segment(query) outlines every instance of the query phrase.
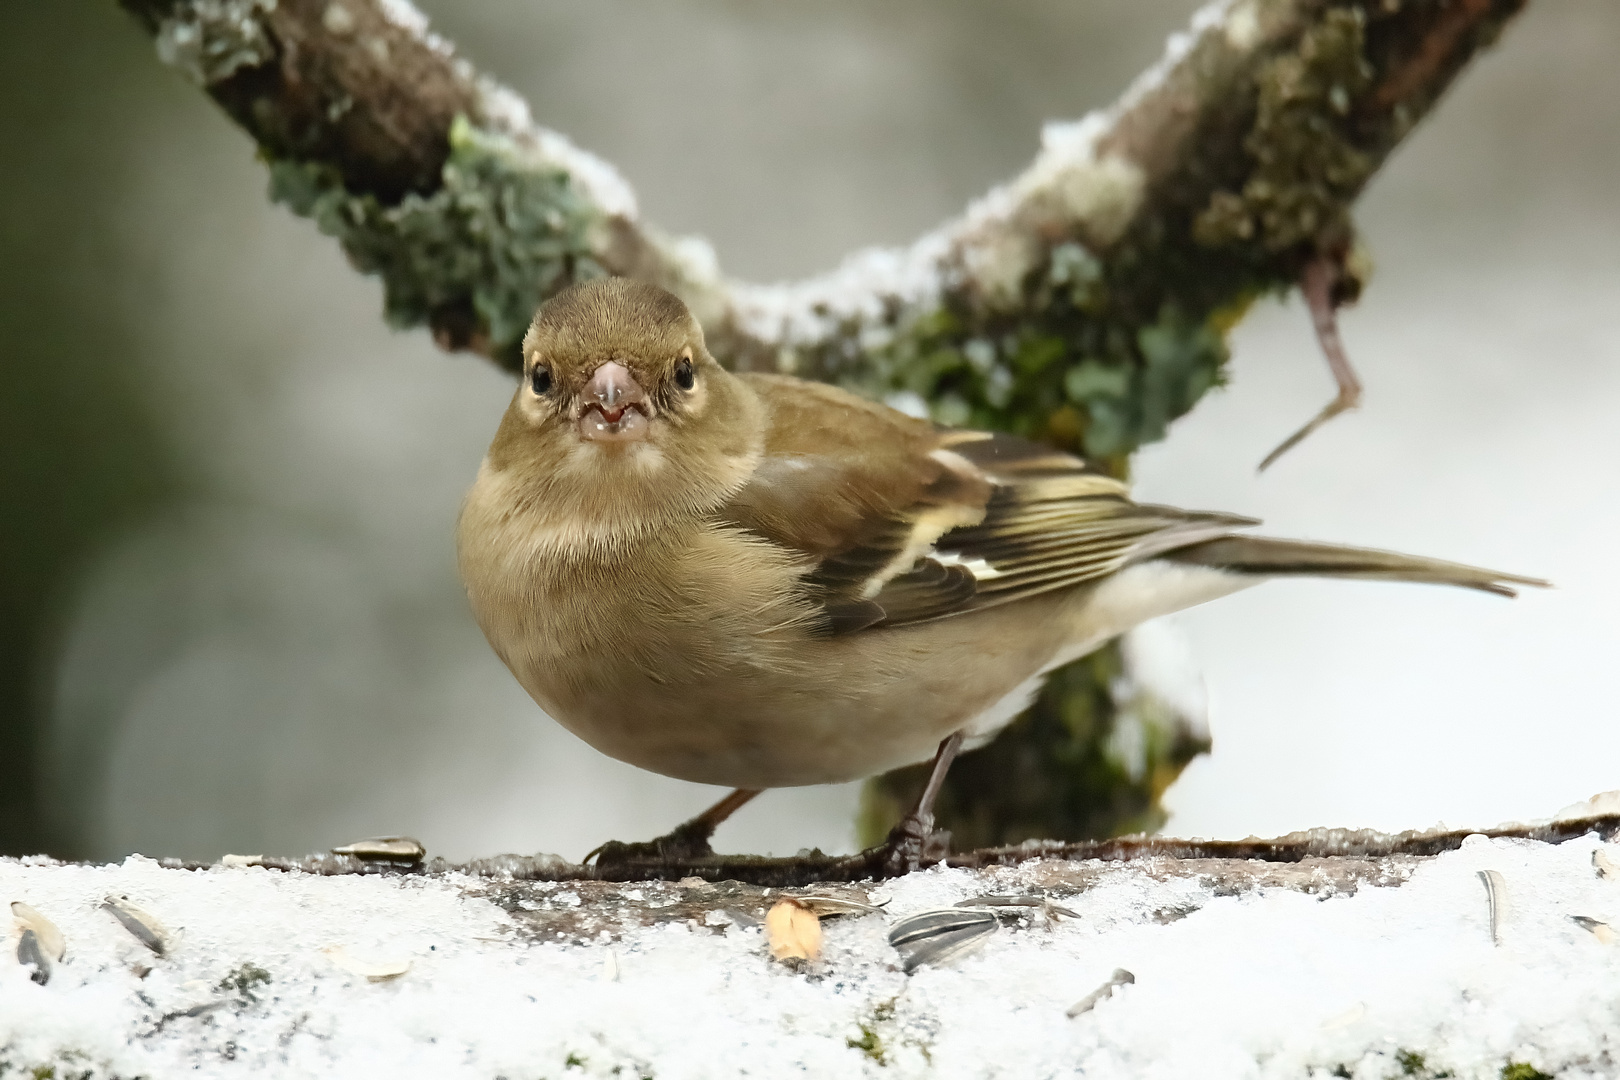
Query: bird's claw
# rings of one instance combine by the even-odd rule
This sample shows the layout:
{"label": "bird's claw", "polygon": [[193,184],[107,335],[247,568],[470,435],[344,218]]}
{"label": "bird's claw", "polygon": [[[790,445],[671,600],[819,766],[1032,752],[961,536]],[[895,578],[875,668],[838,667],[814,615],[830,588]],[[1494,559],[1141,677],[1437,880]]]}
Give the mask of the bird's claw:
{"label": "bird's claw", "polygon": [[669,833],[649,841],[633,842],[608,841],[586,855],[583,861],[589,863],[594,858],[596,867],[652,862],[664,863],[689,861],[713,856],[714,852],[709,842],[715,827],[704,821],[695,819],[678,826]]}
{"label": "bird's claw", "polygon": [[903,818],[891,831],[885,843],[873,853],[878,857],[880,874],[887,877],[898,877],[943,860],[949,855],[951,838],[949,830],[935,830],[933,814],[920,815],[912,812]]}

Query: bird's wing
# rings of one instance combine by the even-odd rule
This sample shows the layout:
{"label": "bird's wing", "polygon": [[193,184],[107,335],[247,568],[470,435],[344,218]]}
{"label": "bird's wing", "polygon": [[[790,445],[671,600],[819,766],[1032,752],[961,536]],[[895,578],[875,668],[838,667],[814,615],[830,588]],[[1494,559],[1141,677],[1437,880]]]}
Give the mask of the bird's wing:
{"label": "bird's wing", "polygon": [[1096,579],[1154,554],[1226,535],[1253,520],[1132,503],[1125,485],[1073,456],[1011,436],[936,427],[828,386],[778,377],[746,376],[767,407],[768,421],[764,455],[752,479],[722,514],[726,521],[807,556],[816,566],[806,580],[832,634],[955,615]]}

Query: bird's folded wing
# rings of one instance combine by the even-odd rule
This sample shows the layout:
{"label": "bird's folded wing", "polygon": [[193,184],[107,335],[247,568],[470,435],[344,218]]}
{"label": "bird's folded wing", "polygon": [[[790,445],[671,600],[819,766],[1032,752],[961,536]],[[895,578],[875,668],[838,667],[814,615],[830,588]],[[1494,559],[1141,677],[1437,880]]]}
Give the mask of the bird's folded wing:
{"label": "bird's folded wing", "polygon": [[816,566],[805,582],[831,634],[955,615],[1100,578],[1144,557],[1228,534],[1252,519],[1134,504],[1124,485],[1077,458],[1012,436],[940,428],[821,384],[758,375],[746,377],[765,403],[769,417],[764,455],[752,479],[724,511],[724,520],[808,557]]}

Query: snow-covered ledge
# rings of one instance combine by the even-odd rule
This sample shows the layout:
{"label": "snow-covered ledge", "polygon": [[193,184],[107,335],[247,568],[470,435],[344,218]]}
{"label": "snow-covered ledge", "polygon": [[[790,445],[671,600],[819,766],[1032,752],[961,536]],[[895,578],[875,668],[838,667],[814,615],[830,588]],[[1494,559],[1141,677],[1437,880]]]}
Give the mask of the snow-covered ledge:
{"label": "snow-covered ledge", "polygon": [[[1613,814],[1564,843],[1478,835],[1437,856],[1329,857],[1282,863],[1232,859],[1039,860],[988,869],[936,868],[898,880],[777,891],[733,882],[544,882],[462,873],[327,876],[246,865],[177,870],[138,856],[108,867],[0,859],[0,899],[23,902],[61,931],[67,949],[42,986],[33,967],[16,964],[17,928],[0,967],[0,1076],[112,1078],[243,1075],[448,1078],[814,1076],[1440,1077],[1613,1076],[1620,1060],[1620,921],[1620,852],[1605,845]],[[988,895],[1046,898],[1065,909],[1011,908],[975,951],[907,973],[887,934],[903,916]],[[772,960],[764,914],[785,896],[812,893],[885,905],[880,912],[824,919],[820,955],[809,963]],[[113,896],[145,913],[168,948],[159,957],[103,904]],[[1134,976],[1071,1014],[1121,968]]]}

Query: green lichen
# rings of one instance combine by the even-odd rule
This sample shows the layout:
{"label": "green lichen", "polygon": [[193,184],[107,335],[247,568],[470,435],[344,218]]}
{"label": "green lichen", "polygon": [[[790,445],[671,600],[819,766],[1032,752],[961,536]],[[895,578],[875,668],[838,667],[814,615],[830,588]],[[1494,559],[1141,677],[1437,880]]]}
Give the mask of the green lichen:
{"label": "green lichen", "polygon": [[[85,1065],[90,1056],[81,1052],[69,1050],[57,1052],[55,1063],[22,1065],[10,1058],[6,1051],[12,1048],[12,1043],[0,1047],[0,1078],[13,1076],[26,1077],[30,1080],[126,1080],[118,1074]],[[140,1078],[128,1078],[128,1080],[140,1080]]]}
{"label": "green lichen", "polygon": [[409,194],[395,205],[382,205],[375,197],[347,192],[335,170],[325,165],[291,161],[271,161],[271,198],[314,220],[320,230],[338,240],[358,270],[380,276],[385,290],[385,316],[393,326],[459,326],[466,337],[456,345],[480,345],[509,366],[515,366],[519,342],[541,300],[570,282],[607,275],[594,253],[603,215],[563,169],[545,163],[507,137],[485,131],[458,117],[450,131],[450,154],[443,168],[441,187],[430,195]]}
{"label": "green lichen", "polygon": [[870,347],[854,365],[835,362],[834,379],[849,388],[878,398],[905,391],[928,402],[932,417],[941,423],[1009,431],[1103,459],[1119,459],[1137,447],[1164,438],[1169,422],[1187,412],[1208,389],[1220,384],[1228,356],[1223,327],[1213,313],[1199,317],[1172,300],[1165,300],[1154,319],[1143,325],[1108,310],[1092,298],[1107,288],[1095,278],[1078,287],[1064,267],[1077,244],[1065,244],[1054,251],[1043,286],[1055,293],[1038,315],[1003,327],[944,308],[917,319],[884,344]]}
{"label": "green lichen", "polygon": [[872,1028],[862,1023],[859,1027],[861,1034],[860,1038],[846,1038],[846,1044],[849,1048],[859,1050],[877,1064],[882,1066],[887,1064],[882,1040]]}
{"label": "green lichen", "polygon": [[1504,1066],[1500,1074],[1501,1080],[1554,1080],[1553,1076],[1543,1072],[1528,1063],[1510,1063]]}
{"label": "green lichen", "polygon": [[1274,254],[1321,241],[1325,237],[1346,241],[1352,233],[1348,204],[1374,170],[1377,161],[1353,142],[1350,127],[1354,104],[1372,85],[1373,71],[1364,54],[1364,14],[1354,7],[1330,10],[1304,34],[1298,48],[1267,61],[1255,75],[1258,96],[1255,121],[1244,143],[1255,164],[1240,192],[1216,190],[1194,224],[1193,237],[1206,247],[1255,243]]}
{"label": "green lichen", "polygon": [[178,69],[199,85],[206,86],[227,78],[239,69],[263,64],[274,56],[270,42],[259,20],[259,12],[274,8],[276,0],[179,0],[158,26],[155,38],[156,51],[163,62]]}
{"label": "green lichen", "polygon": [[1396,1062],[1404,1076],[1423,1076],[1428,1074],[1425,1056],[1413,1051],[1401,1049],[1396,1051]]}
{"label": "green lichen", "polygon": [[[860,1051],[879,1066],[887,1066],[890,1062],[890,1052],[887,1048],[881,1029],[891,1028],[890,1035],[897,1034],[892,1029],[898,998],[892,997],[875,1004],[868,1015],[858,1022],[859,1038],[846,1037],[846,1046]],[[925,1058],[930,1057],[927,1048],[922,1044],[906,1043],[920,1050]]]}
{"label": "green lichen", "polygon": [[254,988],[267,985],[273,980],[268,970],[251,963],[244,963],[231,971],[215,985],[220,993],[235,993],[245,1002],[251,1004],[257,1002],[258,998],[253,992]]}

